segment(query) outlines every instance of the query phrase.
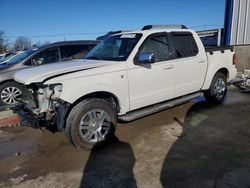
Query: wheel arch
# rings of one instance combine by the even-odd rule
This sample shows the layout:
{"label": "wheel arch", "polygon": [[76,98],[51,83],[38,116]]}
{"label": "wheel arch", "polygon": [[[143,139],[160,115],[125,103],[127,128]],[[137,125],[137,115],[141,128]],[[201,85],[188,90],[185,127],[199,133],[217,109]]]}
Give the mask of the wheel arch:
{"label": "wheel arch", "polygon": [[0,86],[1,85],[7,82],[14,82],[19,83],[17,82],[13,79],[6,79],[8,80],[4,80],[0,82]]}
{"label": "wheel arch", "polygon": [[110,92],[106,91],[96,91],[94,92],[93,92],[86,94],[75,101],[72,105],[73,106],[74,106],[80,102],[80,101],[91,98],[96,98],[110,100],[110,101],[114,106],[114,107],[116,110],[118,114],[120,111],[120,102],[117,96],[114,94]]}
{"label": "wheel arch", "polygon": [[221,73],[225,75],[227,79],[227,82],[229,77],[229,72],[227,68],[224,67],[220,69],[215,73],[214,77],[217,73]]}
{"label": "wheel arch", "polygon": [[117,112],[117,115],[120,111],[121,105],[117,96],[114,94],[110,92],[104,91],[95,91],[97,92],[92,92],[84,95],[68,106],[64,117],[63,125],[57,125],[60,131],[63,127],[64,129],[66,125],[66,120],[74,106],[75,106],[82,101],[85,100],[93,98],[103,99],[108,100],[112,103],[114,108]]}
{"label": "wheel arch", "polygon": [[[207,73],[207,77],[208,77],[205,81],[204,86],[203,84],[202,90],[206,90],[210,88],[212,81],[214,77],[217,73],[221,73],[225,75],[228,82],[229,76],[229,72],[228,68],[224,67],[221,68],[216,71],[214,71],[214,74],[211,74]],[[208,76],[208,75],[212,75],[213,76]]]}

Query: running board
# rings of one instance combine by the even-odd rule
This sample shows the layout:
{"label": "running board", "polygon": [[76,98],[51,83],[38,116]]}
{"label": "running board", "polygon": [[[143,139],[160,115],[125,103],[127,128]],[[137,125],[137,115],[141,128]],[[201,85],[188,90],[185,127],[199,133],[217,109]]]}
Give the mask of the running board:
{"label": "running board", "polygon": [[118,116],[118,120],[126,122],[135,120],[149,115],[155,113],[162,111],[175,106],[182,104],[191,100],[197,97],[203,96],[203,92],[198,92],[196,93],[195,93],[187,95],[168,101],[160,103],[147,107],[142,108],[134,111],[132,111],[124,115]]}

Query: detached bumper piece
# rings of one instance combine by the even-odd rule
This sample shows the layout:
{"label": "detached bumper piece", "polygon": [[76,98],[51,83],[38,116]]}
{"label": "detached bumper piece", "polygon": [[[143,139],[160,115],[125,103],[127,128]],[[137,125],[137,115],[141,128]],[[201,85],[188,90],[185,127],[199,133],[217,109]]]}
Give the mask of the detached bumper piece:
{"label": "detached bumper piece", "polygon": [[15,103],[14,105],[10,105],[0,106],[0,111],[12,110],[17,106]]}
{"label": "detached bumper piece", "polygon": [[231,84],[242,90],[242,92],[250,92],[250,78],[248,77],[244,78],[240,77],[238,77],[234,79],[229,83]]}
{"label": "detached bumper piece", "polygon": [[47,123],[48,124],[45,120],[44,122],[44,118],[37,115],[36,115],[25,108],[23,104],[19,104],[13,107],[12,108],[13,112],[18,114],[21,120],[20,121],[20,125],[23,126],[28,126],[33,128],[37,128],[46,127]]}

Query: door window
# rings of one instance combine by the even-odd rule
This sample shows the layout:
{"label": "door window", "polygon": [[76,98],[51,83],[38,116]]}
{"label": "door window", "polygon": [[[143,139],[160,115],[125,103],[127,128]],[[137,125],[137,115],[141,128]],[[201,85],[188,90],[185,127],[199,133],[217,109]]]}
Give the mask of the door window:
{"label": "door window", "polygon": [[58,48],[51,48],[46,50],[45,50],[39,53],[32,58],[32,61],[33,65],[37,65],[46,64],[52,63],[60,61],[59,55],[59,51]]}
{"label": "door window", "polygon": [[142,45],[141,49],[138,55],[142,53],[153,53],[155,57],[155,62],[159,62],[164,61],[171,59],[171,49],[168,40],[167,35],[163,34],[164,35],[157,35],[149,36]]}
{"label": "door window", "polygon": [[192,33],[188,32],[173,32],[172,37],[173,47],[175,48],[176,58],[182,58],[194,56],[198,54],[198,48],[193,36]]}

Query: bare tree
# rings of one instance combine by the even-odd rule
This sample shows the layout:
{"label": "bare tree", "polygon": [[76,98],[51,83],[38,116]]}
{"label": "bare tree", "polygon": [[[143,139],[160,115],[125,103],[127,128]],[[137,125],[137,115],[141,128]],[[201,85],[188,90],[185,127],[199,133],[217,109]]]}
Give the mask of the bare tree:
{"label": "bare tree", "polygon": [[31,40],[27,37],[25,36],[21,36],[17,38],[14,43],[14,47],[15,51],[25,50],[31,48],[32,46]]}
{"label": "bare tree", "polygon": [[8,41],[5,36],[5,32],[4,31],[0,31],[0,54],[5,53],[7,50],[7,45],[8,47],[7,41]]}

